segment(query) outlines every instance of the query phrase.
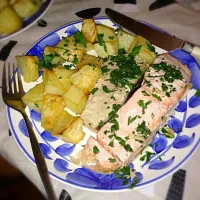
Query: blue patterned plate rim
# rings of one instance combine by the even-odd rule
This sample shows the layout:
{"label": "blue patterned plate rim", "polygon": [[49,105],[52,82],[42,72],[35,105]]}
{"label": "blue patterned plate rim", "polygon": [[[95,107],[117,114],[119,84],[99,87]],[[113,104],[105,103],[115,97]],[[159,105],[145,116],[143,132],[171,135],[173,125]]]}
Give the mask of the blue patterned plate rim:
{"label": "blue patterned plate rim", "polygon": [[[199,145],[200,143],[200,137],[195,144],[194,144],[192,149],[186,154],[184,158],[171,169],[169,170],[165,173],[155,178],[145,182],[140,183],[135,186],[136,189],[140,189],[144,187],[148,186],[161,180],[162,180],[167,177],[172,173],[178,170],[193,154]],[[75,183],[73,183],[70,181],[62,178],[49,171],[49,173],[51,177],[59,181],[68,185],[73,186],[77,188],[91,191],[110,192],[117,192],[122,191],[120,192],[127,191],[131,191],[130,189],[124,188],[120,188],[109,190],[104,189],[100,188],[95,188],[87,186],[85,186]],[[17,144],[29,160],[35,164],[35,160],[34,159],[30,154],[24,147],[19,138],[15,130],[11,117],[10,109],[11,108],[7,107],[7,115],[9,123],[9,125],[13,134],[15,140]],[[55,29],[49,33],[44,36],[33,45],[32,46],[25,54],[26,55],[29,53],[32,48],[43,40],[48,37],[55,32],[72,25],[74,25],[79,23],[83,20],[79,20],[72,22]],[[96,17],[95,20],[101,20],[108,19],[107,17]],[[152,25],[145,22],[143,22],[159,30],[163,31],[163,30],[157,27]]]}
{"label": "blue patterned plate rim", "polygon": [[51,5],[53,2],[53,0],[46,0],[41,6],[37,12],[30,17],[26,19],[23,21],[23,25],[22,28],[21,28],[14,32],[10,34],[8,34],[4,36],[0,36],[0,41],[2,41],[14,36],[28,29],[29,28],[31,27],[29,26],[35,25],[33,24],[42,17]]}

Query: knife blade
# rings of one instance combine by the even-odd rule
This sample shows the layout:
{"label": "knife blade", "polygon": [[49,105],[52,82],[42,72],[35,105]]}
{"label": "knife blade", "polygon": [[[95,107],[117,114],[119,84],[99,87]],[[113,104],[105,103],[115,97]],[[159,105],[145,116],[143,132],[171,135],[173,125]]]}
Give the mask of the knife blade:
{"label": "knife blade", "polygon": [[194,44],[187,42],[161,31],[155,29],[141,22],[135,20],[109,8],[106,8],[105,11],[106,14],[111,21],[126,31],[133,33],[137,35],[141,35],[142,36],[148,40],[154,45],[159,47],[167,51],[171,51],[177,48],[180,48],[185,51],[189,53],[199,59],[200,59],[200,47],[194,45]]}

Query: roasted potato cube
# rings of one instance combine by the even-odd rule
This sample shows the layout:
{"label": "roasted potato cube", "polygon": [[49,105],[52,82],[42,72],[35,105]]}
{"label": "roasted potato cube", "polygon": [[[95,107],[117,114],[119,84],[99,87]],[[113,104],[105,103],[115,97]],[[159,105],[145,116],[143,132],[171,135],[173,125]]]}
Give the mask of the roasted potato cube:
{"label": "roasted potato cube", "polygon": [[147,43],[149,43],[148,40],[147,40],[141,36],[140,35],[136,35],[135,38],[131,44],[128,50],[128,53],[131,53],[134,47],[136,46],[143,45],[141,46],[146,46],[147,48]]}
{"label": "roasted potato cube", "polygon": [[44,85],[45,84],[41,83],[36,85],[31,89],[22,97],[22,101],[30,108],[40,113],[42,108],[44,95]]}
{"label": "roasted potato cube", "polygon": [[74,69],[70,70],[68,70],[60,66],[59,66],[55,68],[53,68],[53,71],[56,75],[59,81],[62,85],[66,92],[68,90],[72,83],[71,84],[70,76],[79,70]]}
{"label": "roasted potato cube", "polygon": [[81,61],[83,56],[85,52],[84,50],[67,50],[55,47],[54,46],[53,51],[56,53],[64,59],[69,62],[71,62],[75,64],[77,64]]}
{"label": "roasted potato cube", "polygon": [[9,34],[14,32],[22,27],[22,20],[20,18],[14,11],[10,6],[7,6],[3,8],[0,12],[0,34]]}
{"label": "roasted potato cube", "polygon": [[82,140],[84,139],[85,135],[85,134],[82,130],[83,121],[79,116],[70,126],[69,125],[65,131],[64,129],[64,131],[60,137],[63,140],[70,143],[76,144]]}
{"label": "roasted potato cube", "polygon": [[99,40],[106,42],[111,42],[118,41],[118,39],[116,35],[115,36],[115,31],[114,29],[109,27],[105,25],[97,24],[96,26],[97,32],[96,41],[99,42]]}
{"label": "roasted potato cube", "polygon": [[80,68],[85,65],[89,64],[91,65],[95,65],[97,67],[101,67],[102,63],[103,63],[103,59],[98,57],[93,56],[88,54],[84,54],[83,58],[82,59],[78,64],[77,67]]}
{"label": "roasted potato cube", "polygon": [[105,58],[109,56],[110,55],[117,55],[118,53],[118,42],[105,42],[105,44],[104,45],[100,45],[99,43],[94,44],[95,51],[96,51],[98,55],[102,58]]}
{"label": "roasted potato cube", "polygon": [[17,0],[12,6],[17,14],[23,19],[27,18],[34,14],[39,8],[39,6],[31,0]]}
{"label": "roasted potato cube", "polygon": [[49,46],[46,46],[44,49],[44,55],[54,55],[54,59],[50,62],[53,64],[61,64],[65,62],[65,60],[61,57],[54,53],[56,52],[53,52],[53,48]]}
{"label": "roasted potato cube", "polygon": [[58,95],[46,94],[44,97],[42,110],[41,117],[41,126],[46,130],[50,132],[53,127],[54,120],[56,120],[60,115],[64,109],[65,107],[64,99]]}
{"label": "roasted potato cube", "polygon": [[5,7],[9,5],[8,2],[8,0],[1,0],[0,3],[0,10]]}
{"label": "roasted potato cube", "polygon": [[86,50],[85,48],[86,52],[88,52],[94,50],[94,47],[92,43],[87,42],[86,45]]}
{"label": "roasted potato cube", "polygon": [[135,38],[136,37],[122,30],[119,30],[117,34],[118,39],[119,43],[119,49],[124,49],[127,53],[129,49],[131,44],[132,44]]}
{"label": "roasted potato cube", "polygon": [[67,50],[74,50],[78,49],[79,50],[83,50],[84,52],[85,48],[82,43],[78,42],[77,43],[73,34],[72,36],[68,37],[63,37],[55,47],[56,47]]}
{"label": "roasted potato cube", "polygon": [[82,89],[85,93],[85,94],[89,94],[92,90],[93,89],[96,82],[99,78],[101,74],[101,70],[100,68],[88,65],[84,65],[79,71],[72,75],[71,76],[70,78],[73,84]]}
{"label": "roasted potato cube", "polygon": [[96,25],[93,19],[91,18],[89,19],[83,19],[82,24],[82,31],[84,36],[87,41],[93,43],[95,40],[97,31],[96,30]]}
{"label": "roasted potato cube", "polygon": [[19,68],[21,71],[24,78],[24,81],[27,83],[37,80],[39,78],[38,67],[37,62],[38,64],[39,60],[37,56],[16,56],[17,63]]}
{"label": "roasted potato cube", "polygon": [[138,55],[140,57],[145,60],[148,64],[152,64],[155,58],[156,58],[156,54],[155,53],[150,51],[147,47],[143,46],[142,47]]}
{"label": "roasted potato cube", "polygon": [[62,133],[62,131],[68,127],[75,119],[77,117],[75,117],[71,115],[65,110],[63,110],[59,116],[59,117],[55,119],[52,126],[52,130],[51,131],[52,135],[56,135],[55,136]]}
{"label": "roasted potato cube", "polygon": [[54,72],[47,69],[45,69],[43,73],[43,80],[45,87],[45,92],[48,94],[62,95],[65,91],[65,89],[61,83],[60,84],[58,77],[57,79],[57,75]]}
{"label": "roasted potato cube", "polygon": [[64,102],[65,100],[66,107],[73,111],[73,112],[77,114],[81,114],[85,107],[87,101],[87,97],[83,91],[83,90],[74,85],[71,85],[67,92],[63,94]]}

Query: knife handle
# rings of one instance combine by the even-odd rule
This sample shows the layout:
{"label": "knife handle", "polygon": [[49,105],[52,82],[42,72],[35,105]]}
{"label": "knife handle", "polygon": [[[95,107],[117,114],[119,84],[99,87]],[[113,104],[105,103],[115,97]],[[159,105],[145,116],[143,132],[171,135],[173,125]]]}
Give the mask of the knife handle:
{"label": "knife handle", "polygon": [[190,43],[186,42],[182,48],[183,50],[189,53],[197,59],[200,60],[200,47]]}

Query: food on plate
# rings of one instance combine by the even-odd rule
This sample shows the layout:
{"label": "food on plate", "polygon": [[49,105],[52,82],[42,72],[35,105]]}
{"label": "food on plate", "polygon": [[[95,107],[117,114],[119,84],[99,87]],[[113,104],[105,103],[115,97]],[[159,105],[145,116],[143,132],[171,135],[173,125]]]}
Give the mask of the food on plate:
{"label": "food on plate", "polygon": [[1,0],[0,3],[0,23],[1,21],[0,28],[0,34],[4,35],[5,34],[10,34],[16,31],[22,27],[23,25],[23,21],[24,19],[29,17],[35,13],[40,7],[42,2],[41,0]]}
{"label": "food on plate", "polygon": [[66,107],[70,109],[72,111],[77,114],[81,114],[83,110],[85,107],[87,101],[87,97],[83,90],[78,87],[74,85],[71,85],[69,89],[68,89],[66,93],[63,94],[63,96],[65,103]]}
{"label": "food on plate", "polygon": [[23,19],[27,18],[34,14],[39,8],[41,4],[41,1],[37,0],[15,0],[13,4],[12,5],[13,8],[18,15],[19,16]]}
{"label": "food on plate", "polygon": [[89,64],[91,65],[95,65],[97,67],[101,67],[103,63],[103,59],[99,57],[93,56],[86,53],[86,55],[85,53],[82,59],[77,65],[78,68],[80,68],[85,65]]}
{"label": "food on plate", "polygon": [[38,67],[37,62],[38,64],[39,60],[37,56],[16,56],[17,63],[20,70],[21,71],[25,82],[28,83],[35,81],[39,78]]}
{"label": "food on plate", "polygon": [[105,42],[101,44],[102,43],[96,43],[93,45],[95,50],[100,57],[105,58],[109,56],[110,55],[117,55],[118,51],[118,42],[114,41],[115,42]]}
{"label": "food on plate", "polygon": [[[94,137],[90,136],[83,150],[79,152],[77,156],[79,158],[77,159],[72,160],[78,163],[77,164],[85,166],[95,171],[100,172],[104,171],[105,172],[109,172],[120,167],[121,166],[121,162],[116,158],[108,151],[99,144],[99,143]],[[89,162],[92,165],[88,165]]]}
{"label": "food on plate", "polygon": [[84,36],[87,41],[93,43],[95,40],[97,32],[96,29],[96,25],[93,19],[91,18],[89,19],[83,19],[82,26],[82,31]]}
{"label": "food on plate", "polygon": [[66,61],[61,57],[59,56],[54,52],[53,51],[53,47],[47,46],[44,48],[44,55],[51,56],[54,58],[51,60],[51,62],[54,66],[55,63],[55,65],[62,64]]}
{"label": "food on plate", "polygon": [[154,47],[149,43],[150,42],[141,36],[137,35],[136,35],[135,39],[133,41],[130,46],[128,50],[128,53],[131,53],[133,49],[134,48],[138,46],[141,46],[141,51],[139,52],[139,56],[147,61],[147,63],[152,64],[154,60],[156,57],[155,47]]}
{"label": "food on plate", "polygon": [[0,3],[0,9],[1,9],[9,5],[9,1],[7,0],[1,0]]}
{"label": "food on plate", "polygon": [[37,84],[22,97],[22,101],[30,108],[40,113],[41,113],[42,105],[43,107],[44,90],[44,84],[42,83],[38,84]]}
{"label": "food on plate", "polygon": [[63,87],[66,93],[66,90],[67,92],[69,88],[72,84],[70,78],[70,76],[78,71],[77,69],[73,69],[69,70],[66,69],[61,66],[57,66],[59,67],[53,68],[53,71],[56,75],[59,81]]}
{"label": "food on plate", "polygon": [[75,144],[76,144],[82,140],[85,136],[85,134],[82,130],[83,120],[79,117],[77,117],[74,122],[67,127],[61,135],[59,135],[60,138],[65,141],[68,142]]}
{"label": "food on plate", "polygon": [[45,88],[45,93],[50,94],[61,95],[65,93],[65,89],[63,85],[60,83],[59,79],[56,74],[53,71],[46,69],[43,72],[43,80]]}
{"label": "food on plate", "polygon": [[[190,83],[191,73],[189,69],[175,58],[169,54],[162,54],[156,58],[152,66],[149,67],[145,73],[144,83],[141,88],[137,90],[124,106],[122,106],[109,122],[104,125],[97,134],[97,140],[100,146],[112,154],[116,160],[117,163],[118,159],[123,166],[130,163],[142,150],[146,146],[150,143],[161,125],[165,121],[164,119],[166,115],[178,102],[184,95],[187,89],[187,85]],[[107,167],[101,159],[101,162],[97,162],[95,165],[106,171],[112,167]],[[100,149],[93,151],[92,155],[101,153]],[[84,151],[88,152],[87,146],[81,151],[84,155]],[[115,162],[113,162],[112,170],[116,170]],[[87,162],[83,164],[91,166],[91,164]],[[105,161],[108,161],[105,156]],[[95,166],[92,165],[93,169]]]}
{"label": "food on plate", "polygon": [[77,117],[73,116],[70,114],[65,110],[63,110],[59,116],[53,121],[51,133],[52,133],[52,135],[56,136],[60,134],[62,134],[62,133],[76,118]]}
{"label": "food on plate", "polygon": [[120,29],[117,34],[118,39],[119,43],[119,49],[124,49],[127,53],[129,49],[134,40],[135,40],[135,36],[124,31]]}
{"label": "food on plate", "polygon": [[115,33],[115,30],[112,28],[105,25],[99,24],[96,25],[97,32],[96,41],[100,43],[103,41],[106,42],[114,42],[114,41],[118,42],[118,39]]}
{"label": "food on plate", "polygon": [[77,72],[70,76],[71,82],[78,87],[82,89],[85,93],[85,94],[89,94],[92,90],[93,89],[96,82],[99,78],[101,74],[101,69],[98,67],[88,64],[89,65],[82,66],[82,68]]}
{"label": "food on plate", "polygon": [[90,95],[84,111],[81,116],[83,119],[85,125],[93,130],[97,130],[99,128],[112,117],[115,113],[126,100],[130,91],[134,90],[138,85],[139,81],[144,73],[148,66],[145,61],[136,55],[135,58],[132,54],[126,55],[128,54],[119,54],[118,56],[114,56],[109,58],[104,64],[102,68],[102,75],[95,85],[93,90]]}
{"label": "food on plate", "polygon": [[110,55],[117,55],[119,47],[119,44],[118,39],[115,33],[114,29],[113,29],[109,27],[104,25],[98,25],[100,24],[96,25],[97,33],[96,39],[96,43],[93,45],[95,50],[100,57],[105,58],[109,56]]}
{"label": "food on plate", "polygon": [[10,6],[7,6],[3,8],[0,11],[0,34],[9,34],[17,30],[22,27],[22,21],[21,19]]}
{"label": "food on plate", "polygon": [[64,99],[61,97],[57,95],[51,94],[46,94],[44,97],[42,109],[41,118],[41,126],[46,130],[51,132],[51,130],[53,126],[54,120],[60,116],[65,107]]}

